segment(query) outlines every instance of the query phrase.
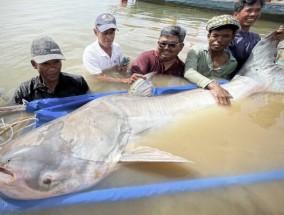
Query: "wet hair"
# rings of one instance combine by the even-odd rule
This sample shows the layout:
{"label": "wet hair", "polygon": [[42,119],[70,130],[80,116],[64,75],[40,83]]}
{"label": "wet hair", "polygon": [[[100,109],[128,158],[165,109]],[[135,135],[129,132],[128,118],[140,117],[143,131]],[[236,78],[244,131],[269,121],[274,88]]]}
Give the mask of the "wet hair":
{"label": "wet hair", "polygon": [[259,3],[261,7],[262,8],[265,3],[264,0],[239,0],[239,1],[235,3],[234,8],[234,12],[239,12],[247,5],[252,5],[256,3]]}
{"label": "wet hair", "polygon": [[233,31],[233,35],[238,29],[239,31],[239,27],[235,25],[229,24],[225,25],[223,25],[219,27],[212,29],[209,30],[209,34],[212,34],[210,33],[214,30],[216,30],[231,29]]}
{"label": "wet hair", "polygon": [[180,43],[184,41],[186,35],[186,31],[185,29],[181,27],[176,25],[171,25],[173,26],[169,26],[165,27],[161,30],[160,37],[167,37],[176,36],[180,39],[179,40]]}

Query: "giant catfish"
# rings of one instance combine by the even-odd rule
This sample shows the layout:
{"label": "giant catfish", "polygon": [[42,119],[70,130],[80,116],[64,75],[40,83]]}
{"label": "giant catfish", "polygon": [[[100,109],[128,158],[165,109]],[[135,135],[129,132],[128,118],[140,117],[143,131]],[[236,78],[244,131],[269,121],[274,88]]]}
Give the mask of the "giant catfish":
{"label": "giant catfish", "polygon": [[[217,104],[208,90],[197,89],[175,94],[152,97],[145,97],[129,95],[115,95],[103,97],[90,102],[68,115],[50,122],[14,140],[1,148],[0,153],[0,192],[9,197],[19,199],[37,199],[50,197],[83,190],[93,186],[113,170],[118,162],[159,161],[185,162],[185,159],[151,148],[139,148],[132,151],[125,151],[126,147],[140,134],[146,131],[155,129],[176,120],[186,112],[191,113],[196,110]],[[233,96],[235,101],[258,92],[284,92],[284,71],[274,64],[277,42],[272,40],[272,33],[260,41],[254,49],[247,62],[236,77],[227,84],[223,85]],[[142,85],[146,82],[140,81]]]}

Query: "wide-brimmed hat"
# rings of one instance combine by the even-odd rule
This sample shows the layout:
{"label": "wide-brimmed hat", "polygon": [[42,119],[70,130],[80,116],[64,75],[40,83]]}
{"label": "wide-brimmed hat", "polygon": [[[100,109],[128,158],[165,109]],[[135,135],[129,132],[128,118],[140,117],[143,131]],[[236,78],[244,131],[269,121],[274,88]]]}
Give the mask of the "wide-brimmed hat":
{"label": "wide-brimmed hat", "polygon": [[58,45],[53,39],[48,36],[39,36],[32,41],[31,48],[31,54],[32,58],[35,62],[40,64],[41,63],[48,62],[46,61],[57,59],[61,60],[65,60],[65,58],[60,49]]}
{"label": "wide-brimmed hat", "polygon": [[209,20],[208,20],[206,28],[207,31],[210,31],[219,27],[227,25],[231,25],[235,26],[236,29],[238,29],[240,28],[240,24],[239,22],[234,16],[230,15],[221,15],[219,16],[215,16]]}
{"label": "wide-brimmed hat", "polygon": [[101,32],[103,32],[109,29],[114,28],[112,29],[117,29],[116,25],[116,21],[115,17],[111,14],[107,13],[104,13],[100,15],[96,18],[95,27]]}

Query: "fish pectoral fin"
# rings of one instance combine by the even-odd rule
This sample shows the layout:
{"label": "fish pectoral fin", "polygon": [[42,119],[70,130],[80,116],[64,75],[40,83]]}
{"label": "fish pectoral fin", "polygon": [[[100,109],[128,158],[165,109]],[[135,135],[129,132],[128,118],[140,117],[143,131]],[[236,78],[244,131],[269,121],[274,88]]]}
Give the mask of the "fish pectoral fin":
{"label": "fish pectoral fin", "polygon": [[146,77],[146,79],[140,78],[133,83],[130,87],[128,91],[129,96],[130,95],[141,96],[152,96],[152,92],[155,87],[154,86],[151,81],[153,77],[156,73],[157,72],[153,72],[145,75]]}
{"label": "fish pectoral fin", "polygon": [[186,159],[172,154],[168,152],[157,150],[159,149],[148,147],[143,147],[141,146],[131,151],[124,152],[120,158],[119,162],[166,162],[185,163],[189,163],[187,162],[194,163],[191,161]]}

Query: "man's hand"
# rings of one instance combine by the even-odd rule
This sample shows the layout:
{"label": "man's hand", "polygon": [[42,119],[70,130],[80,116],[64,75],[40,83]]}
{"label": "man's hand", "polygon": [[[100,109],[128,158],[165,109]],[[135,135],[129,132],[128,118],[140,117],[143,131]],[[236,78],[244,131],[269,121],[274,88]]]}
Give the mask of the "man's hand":
{"label": "man's hand", "polygon": [[277,32],[275,36],[274,35],[273,39],[280,41],[279,42],[283,40],[284,40],[284,26],[282,25],[277,29],[276,33]]}
{"label": "man's hand", "polygon": [[207,85],[207,87],[211,92],[215,99],[218,103],[218,104],[225,105],[230,105],[230,99],[232,99],[233,98],[231,94],[226,90],[219,85],[219,84],[214,81]]}
{"label": "man's hand", "polygon": [[143,75],[138,73],[133,73],[131,77],[126,79],[125,78],[125,83],[130,84],[134,83],[137,79],[141,78],[146,79],[146,76]]}
{"label": "man's hand", "polygon": [[126,71],[128,67],[130,60],[130,58],[128,57],[124,57],[122,60],[122,62],[119,62],[117,65],[117,70],[122,71]]}

